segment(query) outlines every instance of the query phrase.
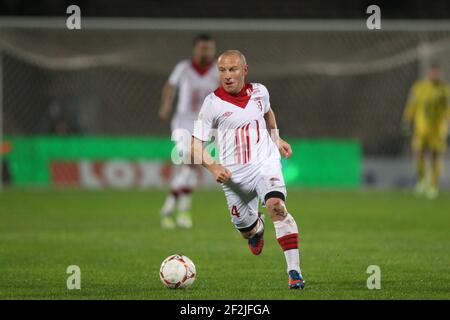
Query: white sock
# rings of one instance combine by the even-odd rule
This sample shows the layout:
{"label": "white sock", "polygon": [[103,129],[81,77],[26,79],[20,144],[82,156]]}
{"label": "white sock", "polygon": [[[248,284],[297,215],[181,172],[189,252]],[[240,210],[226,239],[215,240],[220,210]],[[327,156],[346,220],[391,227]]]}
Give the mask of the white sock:
{"label": "white sock", "polygon": [[261,217],[258,217],[258,221],[257,225],[256,234],[261,234],[264,230],[264,224],[262,219],[262,215]]}
{"label": "white sock", "polygon": [[168,216],[173,214],[175,209],[177,197],[172,194],[169,194],[166,198],[165,202],[161,210],[161,215],[164,216]]}
{"label": "white sock", "polygon": [[275,230],[277,239],[282,249],[283,249],[287,265],[287,271],[294,270],[298,271],[301,275],[300,260],[298,246],[298,228],[295,221],[293,217],[288,213],[286,217],[283,220],[274,222]]}
{"label": "white sock", "polygon": [[[183,165],[179,167],[176,174],[175,174],[171,183],[171,189],[176,191],[178,195],[178,212],[186,212],[190,211],[191,207],[192,190],[196,183],[196,170],[188,165]],[[172,209],[175,210],[175,208]]]}
{"label": "white sock", "polygon": [[287,272],[289,272],[291,270],[295,270],[299,272],[301,275],[299,256],[299,250],[297,249],[290,249],[292,250],[288,250],[284,251],[285,258],[287,262]]}
{"label": "white sock", "polygon": [[178,206],[179,213],[180,212],[186,212],[190,211],[191,207],[191,200],[192,198],[191,193],[184,193],[179,195]]}

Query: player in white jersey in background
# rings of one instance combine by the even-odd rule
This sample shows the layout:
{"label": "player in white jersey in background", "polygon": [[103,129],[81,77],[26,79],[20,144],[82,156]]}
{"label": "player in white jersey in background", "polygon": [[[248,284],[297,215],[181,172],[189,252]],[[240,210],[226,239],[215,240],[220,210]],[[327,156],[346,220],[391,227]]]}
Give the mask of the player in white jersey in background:
{"label": "player in white jersey in background", "polygon": [[[206,97],[199,115],[199,119],[195,124],[191,147],[193,163],[201,164],[213,174],[216,181],[222,184],[233,223],[247,241],[252,254],[258,255],[262,252],[264,241],[264,220],[258,211],[259,199],[266,206],[275,227],[276,237],[283,251],[287,263],[288,285],[291,289],[304,288],[304,281],[301,274],[298,244],[298,229],[294,219],[285,206],[286,190],[281,168],[280,153],[287,158],[292,154],[291,146],[279,137],[274,113],[270,105],[269,93],[264,85],[257,83],[246,83],[245,78],[248,72],[248,67],[244,55],[236,50],[230,50],[223,53],[218,60],[220,87]],[[204,149],[203,143],[213,137],[219,150],[219,163],[215,162]]]}
{"label": "player in white jersey in background", "polygon": [[[160,119],[169,120],[176,92],[178,88],[178,99],[177,106],[171,121],[172,139],[177,141],[176,132],[182,129],[192,133],[195,119],[196,120],[204,98],[218,86],[218,73],[215,61],[215,42],[210,35],[202,34],[194,38],[192,58],[183,60],[176,65],[163,89],[161,105],[159,112]],[[183,164],[176,167],[176,171],[170,183],[170,191],[161,210],[161,224],[163,228],[174,229],[177,223],[180,227],[188,228],[192,227],[191,208],[191,194],[197,183],[197,167]],[[177,142],[176,146],[179,153],[190,152],[190,150],[183,150],[183,144]],[[175,221],[175,212],[177,212]]]}

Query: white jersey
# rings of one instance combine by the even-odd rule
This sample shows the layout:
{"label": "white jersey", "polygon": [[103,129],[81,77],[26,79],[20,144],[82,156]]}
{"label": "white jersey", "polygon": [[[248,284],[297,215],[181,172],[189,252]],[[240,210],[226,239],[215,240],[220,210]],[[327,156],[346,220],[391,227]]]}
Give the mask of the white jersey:
{"label": "white jersey", "polygon": [[192,133],[195,119],[196,120],[203,101],[206,96],[217,88],[219,82],[218,77],[218,72],[216,64],[212,63],[208,68],[202,69],[191,60],[186,59],[181,61],[176,65],[169,78],[168,83],[179,88],[178,97],[178,101],[175,113],[172,119],[171,126],[172,132],[176,129],[185,129]]}
{"label": "white jersey", "polygon": [[219,150],[219,163],[229,169],[234,177],[238,179],[258,170],[265,160],[280,161],[280,154],[267,129],[264,116],[270,109],[270,101],[268,91],[264,85],[258,83],[246,84],[237,98],[225,92],[223,88],[219,88],[206,97],[199,114],[199,119],[195,124],[193,136],[203,141],[207,141],[214,136],[216,145]]}

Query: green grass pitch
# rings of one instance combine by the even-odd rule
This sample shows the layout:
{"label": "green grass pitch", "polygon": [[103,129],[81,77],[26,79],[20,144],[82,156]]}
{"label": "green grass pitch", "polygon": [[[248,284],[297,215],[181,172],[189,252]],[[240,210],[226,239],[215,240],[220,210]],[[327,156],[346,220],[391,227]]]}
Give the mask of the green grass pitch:
{"label": "green grass pitch", "polygon": [[[450,193],[442,193],[438,199],[432,201],[414,196],[412,192],[401,191],[331,190],[289,189],[287,205],[300,227],[302,268],[307,287],[302,291],[288,290],[284,256],[274,236],[274,227],[266,215],[265,247],[261,256],[253,256],[244,241],[231,224],[222,192],[218,190],[195,192],[193,204],[194,228],[189,230],[165,231],[159,227],[159,210],[165,196],[165,191],[157,190],[109,191],[45,190],[13,189],[0,191],[0,299],[450,299]],[[190,257],[196,265],[198,274],[194,286],[185,290],[171,290],[163,287],[158,275],[160,264],[164,258],[175,253],[182,253]],[[368,290],[366,284],[368,276],[366,272],[368,265],[378,265],[381,269],[381,290]],[[70,265],[78,265],[81,269],[81,290],[68,290],[66,268]]]}

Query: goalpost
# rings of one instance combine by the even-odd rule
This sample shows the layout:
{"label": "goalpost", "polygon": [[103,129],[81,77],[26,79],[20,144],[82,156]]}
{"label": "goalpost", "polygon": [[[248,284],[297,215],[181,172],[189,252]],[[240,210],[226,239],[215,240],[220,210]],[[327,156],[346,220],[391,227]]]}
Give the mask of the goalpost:
{"label": "goalpost", "polygon": [[58,104],[65,103],[86,134],[121,136],[168,136],[169,132],[167,124],[160,122],[156,115],[162,87],[175,63],[191,54],[191,39],[197,32],[210,32],[217,40],[218,50],[237,48],[245,52],[250,64],[250,80],[265,83],[272,94],[272,102],[283,125],[282,134],[289,137],[355,139],[363,142],[365,154],[397,156],[407,152],[402,148],[398,125],[410,86],[424,71],[430,60],[440,61],[445,75],[450,73],[450,21],[394,21],[382,20],[381,30],[367,30],[365,20],[291,20],[173,19],[81,18],[81,30],[67,30],[65,18],[33,18],[1,17],[0,22],[0,143],[4,141],[4,135],[32,135],[47,132],[49,116],[58,112]]}

